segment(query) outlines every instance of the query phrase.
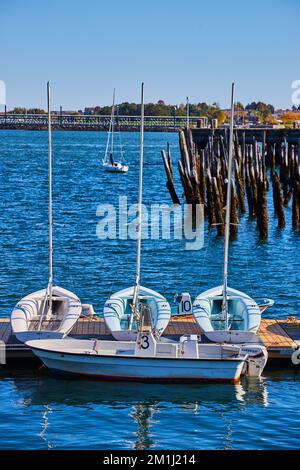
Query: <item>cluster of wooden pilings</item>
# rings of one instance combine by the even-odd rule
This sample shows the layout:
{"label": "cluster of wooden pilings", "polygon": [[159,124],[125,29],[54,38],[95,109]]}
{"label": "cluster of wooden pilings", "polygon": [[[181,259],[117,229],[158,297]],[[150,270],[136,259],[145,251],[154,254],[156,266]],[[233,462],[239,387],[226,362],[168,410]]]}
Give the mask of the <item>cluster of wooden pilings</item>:
{"label": "cluster of wooden pilings", "polygon": [[[267,191],[272,190],[273,196],[274,212],[278,220],[278,228],[284,228],[286,224],[285,207],[292,205],[292,224],[295,229],[300,221],[300,182],[299,149],[297,144],[291,144],[286,141],[269,143],[264,142],[258,143],[254,138],[249,144],[242,135],[234,131],[234,181],[231,198],[231,237],[236,239],[238,232],[238,224],[240,216],[248,213],[249,217],[256,221],[260,239],[267,239],[269,220],[267,201]],[[183,196],[186,203],[194,205],[199,204],[204,204],[204,212],[210,227],[215,227],[219,236],[224,234],[228,161],[228,132],[215,136],[213,129],[204,147],[194,143],[191,129],[179,130],[179,141],[181,157],[178,163],[178,169],[183,189]],[[180,204],[180,200],[175,190],[173,170],[170,149],[168,144],[168,152],[161,150],[167,177],[167,186],[174,204]]]}

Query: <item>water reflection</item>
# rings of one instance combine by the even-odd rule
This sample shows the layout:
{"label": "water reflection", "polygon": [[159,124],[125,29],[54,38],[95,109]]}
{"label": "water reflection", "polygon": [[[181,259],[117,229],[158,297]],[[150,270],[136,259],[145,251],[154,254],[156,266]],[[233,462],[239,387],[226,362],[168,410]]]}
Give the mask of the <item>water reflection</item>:
{"label": "water reflection", "polygon": [[148,449],[154,446],[154,442],[151,438],[151,433],[150,429],[153,418],[155,411],[155,401],[151,405],[151,401],[144,402],[140,402],[132,406],[131,416],[137,425],[137,430],[135,434],[136,436],[136,440],[134,446],[134,450],[141,450]]}
{"label": "water reflection", "polygon": [[42,416],[41,428],[42,427],[40,434],[39,432],[39,437],[46,443],[47,449],[51,449],[55,446],[47,439],[47,431],[49,424],[49,416],[52,411],[53,411],[49,405],[45,404],[43,405]]}
{"label": "water reflection", "polygon": [[45,443],[48,449],[54,448],[55,444],[48,431],[52,423],[52,437],[56,421],[63,408],[77,407],[79,412],[93,412],[96,404],[98,410],[101,405],[112,410],[128,409],[128,416],[132,419],[135,428],[134,435],[129,444],[133,449],[145,449],[154,448],[157,443],[152,431],[154,426],[159,422],[161,413],[170,408],[187,414],[200,415],[207,409],[220,418],[223,423],[222,430],[222,436],[223,448],[228,449],[233,447],[232,437],[233,411],[241,411],[246,407],[254,403],[264,407],[268,405],[268,398],[266,380],[245,380],[239,385],[223,384],[177,385],[158,385],[123,383],[116,383],[57,379],[48,375],[37,375],[31,372],[25,374],[23,370],[20,374],[14,372],[11,378],[23,406],[37,410],[41,413],[41,429],[39,436]]}

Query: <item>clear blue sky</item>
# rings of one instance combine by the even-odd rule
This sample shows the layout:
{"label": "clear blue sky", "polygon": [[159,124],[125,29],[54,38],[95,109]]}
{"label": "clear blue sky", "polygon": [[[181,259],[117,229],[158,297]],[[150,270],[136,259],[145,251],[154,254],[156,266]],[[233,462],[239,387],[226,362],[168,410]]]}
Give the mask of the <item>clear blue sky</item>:
{"label": "clear blue sky", "polygon": [[300,78],[299,35],[300,0],[116,0],[0,0],[0,48],[1,66],[0,78],[7,83],[7,106],[45,107],[45,88],[47,79],[52,83],[53,106],[56,110],[61,104],[64,109],[81,109],[86,106],[110,104],[113,86],[117,88],[117,102],[139,100],[139,83],[145,81],[146,102],[162,99],[168,103],[181,104],[189,94],[192,102],[219,102],[222,107],[228,106],[231,80],[236,82],[238,99],[245,103],[254,100],[261,100],[272,103],[278,107],[291,107],[291,81]]}

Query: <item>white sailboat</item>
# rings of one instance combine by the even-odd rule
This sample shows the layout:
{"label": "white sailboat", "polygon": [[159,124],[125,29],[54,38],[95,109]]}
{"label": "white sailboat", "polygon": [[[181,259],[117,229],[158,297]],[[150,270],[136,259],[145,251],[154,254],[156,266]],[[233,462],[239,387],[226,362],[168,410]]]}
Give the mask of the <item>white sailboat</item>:
{"label": "white sailboat", "polygon": [[142,202],[143,180],[143,157],[144,135],[144,84],[142,84],[141,95],[141,120],[140,143],[139,193],[138,198],[138,226],[136,270],[136,281],[134,286],[120,291],[112,295],[105,303],[103,313],[105,322],[114,338],[118,340],[135,340],[141,321],[145,322],[154,330],[156,335],[160,336],[163,332],[168,324],[171,317],[171,308],[168,302],[161,294],[140,285],[140,272],[141,250],[142,228]]}
{"label": "white sailboat", "polygon": [[238,383],[242,374],[251,377],[260,377],[267,361],[267,352],[264,346],[244,346],[220,344],[202,344],[197,335],[185,335],[181,337],[179,342],[157,340],[150,331],[140,331],[135,341],[81,340],[67,338],[58,340],[53,339],[32,341],[26,343],[31,349],[35,355],[39,357],[48,368],[54,372],[78,376],[118,381],[165,382],[229,382]]}
{"label": "white sailboat", "polygon": [[49,220],[49,275],[48,286],[43,289],[25,296],[15,306],[11,314],[11,324],[12,330],[19,341],[23,342],[38,338],[61,338],[68,334],[80,316],[82,311],[82,306],[78,297],[73,293],[58,286],[53,285],[53,258],[52,235],[52,144],[51,121],[51,106],[50,85],[48,81],[47,86],[48,122],[48,168],[49,200],[49,210],[48,214]]}
{"label": "white sailboat", "polygon": [[[115,160],[115,154],[114,156],[115,148],[114,134],[115,132],[115,88],[113,94],[113,101],[112,110],[109,128],[106,146],[105,153],[102,163],[104,170],[108,172],[117,173],[128,173],[129,166],[120,161]],[[121,160],[123,160],[123,153],[121,141],[120,142],[120,148]]]}
{"label": "white sailboat", "polygon": [[196,297],[193,306],[193,314],[202,332],[206,335],[209,340],[216,342],[242,343],[257,342],[258,340],[256,334],[260,325],[261,319],[261,312],[270,305],[272,305],[272,301],[266,299],[261,310],[255,300],[243,292],[228,287],[228,262],[230,230],[231,202],[231,198],[233,174],[233,130],[234,108],[234,84],[232,84],[231,103],[231,112],[228,165],[228,176],[226,206],[225,233],[224,252],[223,285],[207,290]]}

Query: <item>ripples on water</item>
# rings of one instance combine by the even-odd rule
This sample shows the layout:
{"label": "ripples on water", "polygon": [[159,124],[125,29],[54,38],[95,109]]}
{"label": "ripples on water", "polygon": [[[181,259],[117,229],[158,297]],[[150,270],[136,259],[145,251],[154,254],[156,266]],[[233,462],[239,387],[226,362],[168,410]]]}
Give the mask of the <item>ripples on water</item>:
{"label": "ripples on water", "polygon": [[0,417],[1,448],[79,449],[252,449],[299,448],[299,427],[300,413],[298,405],[300,397],[299,376],[297,372],[284,373],[270,372],[260,380],[244,380],[238,385],[171,385],[121,384],[57,379],[30,371],[15,371],[11,374],[6,372],[0,383],[1,410]]}
{"label": "ripples on water", "polygon": [[[0,431],[2,448],[188,448],[299,448],[299,377],[297,373],[283,374],[267,372],[260,382],[244,382],[239,386],[224,385],[178,386],[121,385],[59,380],[24,372],[3,375],[0,384]],[[54,277],[57,283],[76,292],[84,302],[92,302],[98,314],[111,291],[126,287],[134,281],[135,241],[101,241],[96,238],[97,206],[102,203],[117,204],[119,195],[127,195],[129,204],[137,201],[138,161],[139,134],[125,133],[122,137],[130,168],[128,175],[113,175],[100,171],[100,151],[104,152],[106,137],[104,133],[84,132],[53,132],[53,161],[54,258]],[[1,277],[0,294],[1,316],[8,316],[12,307],[23,295],[46,286],[48,274],[47,239],[47,134],[43,132],[1,131],[0,136],[0,234],[0,269]],[[245,217],[240,220],[239,239],[231,244],[230,259],[230,285],[245,291],[257,298],[268,296],[277,301],[269,313],[277,317],[297,315],[299,308],[299,270],[297,260],[300,234],[293,231],[291,225],[291,210],[287,209],[287,227],[282,231],[277,230],[272,207],[272,192],[268,194],[270,226],[269,242],[260,243],[254,222]],[[223,243],[206,229],[204,249],[197,251],[185,251],[183,241],[143,241],[142,264],[142,284],[164,293],[171,302],[175,292],[189,291],[194,295],[221,282]],[[171,144],[178,194],[182,193],[176,167],[179,151],[176,134],[145,133],[144,203],[171,203],[165,187],[165,178],[160,151],[168,140]]]}

